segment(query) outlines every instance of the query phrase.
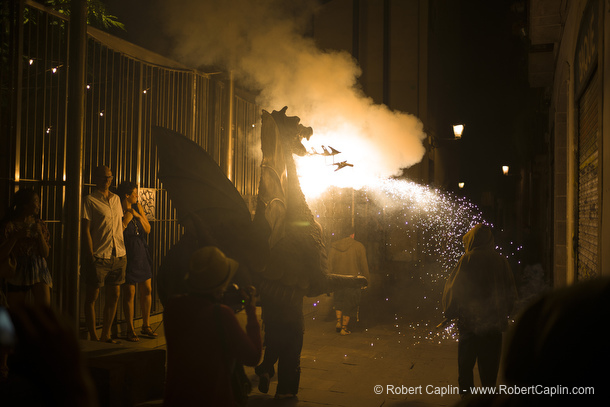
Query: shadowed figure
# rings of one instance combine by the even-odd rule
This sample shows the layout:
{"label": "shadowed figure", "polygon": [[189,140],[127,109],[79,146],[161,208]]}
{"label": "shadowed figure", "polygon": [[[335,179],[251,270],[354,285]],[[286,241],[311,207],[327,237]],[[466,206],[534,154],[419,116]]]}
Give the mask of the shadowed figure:
{"label": "shadowed figure", "polygon": [[605,391],[610,376],[606,368],[610,363],[610,351],[606,340],[608,332],[605,320],[610,304],[610,277],[589,280],[548,292],[524,309],[517,319],[515,324],[507,333],[506,349],[503,356],[503,374],[506,388],[521,390],[506,394],[487,396],[473,396],[462,401],[458,406],[499,406],[503,407],[522,406],[604,405]]}
{"label": "shadowed figure", "polygon": [[31,292],[34,301],[40,304],[50,305],[51,297],[52,277],[46,259],[49,255],[50,251],[49,241],[50,235],[45,222],[40,218],[40,197],[32,188],[23,188],[15,193],[13,200],[4,217],[0,222],[0,262],[10,261],[14,263],[11,272],[5,269],[0,275],[6,278],[7,298],[9,307],[20,307],[26,304],[27,294]]}
{"label": "shadowed figure", "polygon": [[190,259],[186,281],[189,293],[172,297],[168,302],[164,311],[165,331],[167,343],[167,375],[164,406],[192,406],[196,405],[227,406],[245,405],[247,394],[241,399],[232,390],[231,378],[237,368],[243,369],[242,364],[254,366],[259,362],[262,348],[259,325],[256,317],[255,304],[255,290],[252,286],[243,297],[247,319],[246,332],[241,328],[231,308],[219,303],[239,266],[237,262],[227,257],[217,247],[209,246],[197,250]]}
{"label": "shadowed figure", "polygon": [[477,223],[463,238],[465,252],[447,280],[442,301],[446,319],[456,319],[459,332],[458,359],[458,379],[461,395],[469,394],[474,385],[473,368],[478,363],[479,376],[484,387],[495,387],[500,362],[502,345],[502,333],[507,327],[508,323],[507,319],[513,308],[517,295],[513,276],[506,258],[496,252],[491,227]]}
{"label": "shadowed figure", "polygon": [[79,346],[77,335],[70,323],[44,304],[27,305],[10,310],[15,330],[16,343],[10,362],[11,369],[9,377],[4,381],[0,381],[0,406],[55,407],[97,407],[98,403],[94,386]]}
{"label": "shadowed figure", "polygon": [[[356,276],[361,275],[368,279],[370,278],[366,254],[366,250],[363,244],[355,240],[355,234],[353,228],[350,228],[344,233],[345,237],[333,243],[329,255],[329,264],[331,272],[335,274],[348,275]],[[335,291],[334,298],[334,307],[337,320],[336,329],[341,335],[347,335],[352,333],[348,328],[351,317],[357,317],[363,291],[359,288],[343,288]]]}

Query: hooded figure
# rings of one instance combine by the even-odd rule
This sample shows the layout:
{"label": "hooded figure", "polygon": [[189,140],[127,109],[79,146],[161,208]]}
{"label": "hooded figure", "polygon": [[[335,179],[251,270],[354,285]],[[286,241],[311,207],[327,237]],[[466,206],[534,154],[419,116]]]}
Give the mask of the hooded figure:
{"label": "hooded figure", "polygon": [[[363,244],[355,240],[353,230],[350,230],[348,236],[333,243],[329,255],[329,269],[332,274],[358,276],[364,276],[367,280],[370,278],[368,265],[366,255],[366,250]],[[337,321],[336,326],[336,331],[341,333],[341,335],[347,335],[351,333],[348,329],[348,325],[351,317],[357,314],[361,299],[361,288],[358,287],[348,288],[337,289],[334,294],[334,304]]]}
{"label": "hooded figure", "polygon": [[458,380],[462,395],[470,392],[470,388],[474,386],[473,369],[477,360],[482,386],[495,386],[499,366],[502,343],[502,333],[507,327],[507,319],[513,308],[517,295],[514,279],[507,259],[496,252],[491,227],[477,223],[463,238],[465,252],[452,272],[445,285],[442,302],[446,319],[456,319],[459,331],[458,360],[459,375]]}
{"label": "hooded figure", "polygon": [[357,276],[362,275],[368,280],[370,278],[366,255],[366,250],[363,244],[355,240],[353,234],[349,236],[337,241],[332,244],[329,256],[329,266],[332,274],[347,275]]}

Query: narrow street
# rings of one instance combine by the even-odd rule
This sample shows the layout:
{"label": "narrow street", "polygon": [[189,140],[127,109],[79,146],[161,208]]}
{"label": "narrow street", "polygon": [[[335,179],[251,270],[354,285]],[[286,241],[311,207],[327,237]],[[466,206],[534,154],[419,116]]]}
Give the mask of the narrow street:
{"label": "narrow street", "polygon": [[[262,394],[257,390],[258,380],[253,368],[246,367],[246,374],[250,377],[253,387],[248,406],[338,406],[352,407],[405,406],[451,406],[460,400],[457,390],[457,343],[452,333],[434,328],[442,319],[439,302],[441,284],[431,286],[417,279],[407,281],[395,281],[382,287],[378,284],[365,292],[361,306],[359,322],[350,323],[352,335],[342,336],[335,331],[335,324],[332,297],[326,295],[304,299],[305,333],[301,361],[302,370],[299,393],[297,399],[275,400],[276,378],[272,379],[268,394]],[[163,322],[153,323],[153,327],[160,335],[156,340],[143,337],[136,343],[121,340],[119,346],[88,341],[81,341],[82,348],[89,360],[89,366],[104,371],[114,371],[113,376],[136,381],[108,383],[108,394],[101,397],[111,405],[130,405],[129,399],[140,397],[139,406],[160,406],[161,400],[142,403],[141,394],[159,394],[162,377],[163,354],[156,353],[166,349],[163,333]],[[146,363],[149,376],[143,375],[142,363]],[[475,384],[479,383],[475,368]]]}
{"label": "narrow street", "polygon": [[[457,341],[444,331],[438,332],[434,327],[440,320],[441,314],[435,300],[427,301],[426,294],[417,292],[417,286],[410,285],[403,289],[402,295],[398,295],[399,289],[386,298],[373,295],[366,297],[361,308],[361,320],[353,326],[352,335],[342,336],[336,333],[332,307],[332,297],[322,296],[305,300],[305,333],[301,364],[302,370],[300,388],[297,400],[273,400],[276,383],[272,378],[269,394],[261,394],[257,389],[257,378],[252,369],[245,370],[252,380],[254,388],[247,406],[446,406],[451,406],[460,400],[457,390]],[[381,394],[375,394],[376,386],[381,386]],[[451,392],[455,393],[442,395],[433,393]],[[395,395],[387,390],[393,386]],[[413,394],[400,394],[409,391]]]}

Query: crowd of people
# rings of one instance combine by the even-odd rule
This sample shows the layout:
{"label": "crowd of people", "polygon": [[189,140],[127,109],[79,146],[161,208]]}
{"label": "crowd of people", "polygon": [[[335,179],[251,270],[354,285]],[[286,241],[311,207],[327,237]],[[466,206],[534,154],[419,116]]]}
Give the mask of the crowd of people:
{"label": "crowd of people", "polygon": [[[170,298],[164,309],[167,362],[164,406],[185,406],[205,400],[209,406],[244,406],[250,383],[243,373],[243,365],[255,367],[260,393],[267,393],[278,365],[278,379],[275,398],[296,398],[299,390],[300,361],[304,329],[302,306],[304,292],[278,304],[251,286],[240,290],[247,320],[244,331],[231,308],[221,302],[240,265],[213,245],[196,250],[190,259],[185,279],[187,293]],[[76,332],[51,309],[52,276],[46,260],[50,251],[50,234],[40,215],[40,197],[33,189],[23,188],[17,191],[0,225],[0,277],[4,282],[4,289],[0,291],[0,308],[9,310],[19,341],[18,345],[0,333],[0,392],[4,400],[25,400],[34,405],[97,406],[95,391],[78,348]],[[107,166],[98,166],[93,173],[95,188],[84,200],[82,214],[82,243],[81,277],[85,285],[85,324],[91,340],[117,344],[111,332],[122,290],[126,327],[125,339],[134,342],[140,341],[134,325],[134,299],[137,285],[142,313],[141,335],[156,336],[150,324],[152,261],[146,237],[152,230],[139,200],[137,184],[123,181],[115,193],[111,191],[113,173]],[[456,321],[459,332],[458,361],[458,384],[463,397],[474,387],[473,370],[477,363],[482,386],[496,387],[503,344],[503,334],[517,298],[514,277],[507,260],[496,251],[492,228],[479,223],[463,237],[465,252],[447,279],[442,302],[446,319]],[[574,288],[567,294],[553,294],[529,307],[519,320],[508,344],[510,359],[505,366],[504,378],[520,385],[570,378],[570,383],[582,383],[582,377],[566,371],[560,357],[559,335],[570,340],[571,346],[582,346],[582,338],[570,334],[578,331],[574,324],[592,309],[603,310],[608,304],[609,283]],[[364,247],[350,230],[343,238],[333,243],[328,251],[328,268],[331,273],[370,278]],[[361,296],[361,288],[348,288],[335,292],[336,331],[342,336],[350,334],[350,320],[357,319]],[[103,286],[106,292],[100,336],[96,325],[94,305]],[[472,398],[462,405],[502,404],[505,400]],[[264,343],[256,313],[257,301],[263,305]],[[587,361],[578,359],[573,372],[587,370]],[[597,313],[584,320],[594,323]],[[608,350],[595,348],[603,356]]]}
{"label": "crowd of people", "polygon": [[[299,388],[300,360],[303,337],[302,295],[295,295],[293,303],[274,304],[270,297],[263,296],[265,341],[265,358],[261,361],[263,345],[255,308],[258,297],[253,286],[242,290],[247,318],[246,333],[241,329],[231,308],[219,304],[239,265],[235,260],[228,258],[216,247],[205,247],[193,253],[186,279],[187,293],[170,299],[164,310],[165,332],[168,351],[166,405],[185,405],[191,400],[207,396],[216,405],[233,405],[237,402],[232,395],[230,377],[238,365],[256,366],[261,391],[267,392],[277,362],[279,371],[276,398],[295,398]],[[155,336],[150,324],[152,261],[146,238],[152,228],[138,199],[137,185],[128,181],[121,183],[115,191],[111,188],[114,178],[111,169],[103,165],[93,171],[92,178],[95,188],[83,199],[82,225],[81,279],[85,287],[84,310],[85,324],[90,340],[115,344],[119,342],[111,332],[121,295],[127,328],[124,337],[127,341],[140,341],[134,325],[134,299],[137,285],[142,313],[141,335]],[[11,267],[4,267],[8,298],[1,297],[4,304],[17,319],[23,310],[31,310],[25,295],[31,291],[35,303],[51,309],[50,290],[53,281],[46,260],[49,254],[49,233],[40,215],[40,198],[32,189],[22,188],[14,196],[14,202],[1,225],[1,255]],[[353,243],[345,254],[343,247],[330,250],[336,274],[369,276],[362,245],[354,240],[353,235],[345,237]],[[340,318],[343,336],[348,333],[347,326],[351,313],[358,303],[351,291],[342,296],[351,299],[337,301],[337,312],[346,314]],[[96,322],[95,305],[103,286],[105,295],[101,333]],[[1,365],[4,378],[8,377],[7,348],[3,347]],[[217,326],[216,330],[209,331],[209,326]],[[350,304],[343,312],[343,304]],[[354,264],[357,270],[349,270]]]}
{"label": "crowd of people", "polygon": [[[134,328],[134,298],[137,285],[142,313],[142,325],[140,333],[149,337],[157,336],[150,325],[152,262],[146,237],[151,232],[151,226],[138,199],[138,189],[137,184],[127,181],[119,185],[116,194],[110,190],[114,178],[111,169],[101,164],[93,171],[92,178],[95,186],[92,192],[84,198],[82,210],[82,238],[81,277],[85,287],[84,312],[86,327],[91,340],[118,344],[116,338],[111,338],[111,329],[115,318],[122,286],[123,296],[123,308],[127,325],[126,340],[134,342],[139,340]],[[47,263],[50,252],[50,234],[45,222],[40,215],[41,208],[39,195],[32,188],[20,188],[15,194],[0,224],[0,278],[2,282],[0,293],[0,305],[14,314],[32,305],[50,308],[53,279]],[[105,286],[105,297],[101,335],[98,335],[95,317],[95,303],[103,286]],[[0,352],[0,379],[5,380],[9,374],[9,348],[4,346]]]}

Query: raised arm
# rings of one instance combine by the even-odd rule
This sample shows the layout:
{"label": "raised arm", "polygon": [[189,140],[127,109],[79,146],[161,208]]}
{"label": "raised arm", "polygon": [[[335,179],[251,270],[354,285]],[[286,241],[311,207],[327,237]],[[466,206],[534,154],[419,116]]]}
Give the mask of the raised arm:
{"label": "raised arm", "polygon": [[139,201],[137,203],[139,214],[137,215],[139,219],[146,234],[149,234],[151,230],[151,226],[146,216],[142,206]]}
{"label": "raised arm", "polygon": [[260,326],[257,320],[255,302],[255,292],[252,286],[244,307],[247,317],[246,332],[242,329],[234,315],[232,310],[225,306],[221,307],[223,320],[223,324],[226,330],[227,338],[230,347],[238,362],[248,366],[255,366],[259,363],[262,352],[262,341],[260,331]]}
{"label": "raised arm", "polygon": [[40,253],[42,257],[47,258],[50,253],[50,249],[48,241],[49,239],[49,234],[48,230],[46,226],[42,220],[38,220],[36,223],[37,241]]}

